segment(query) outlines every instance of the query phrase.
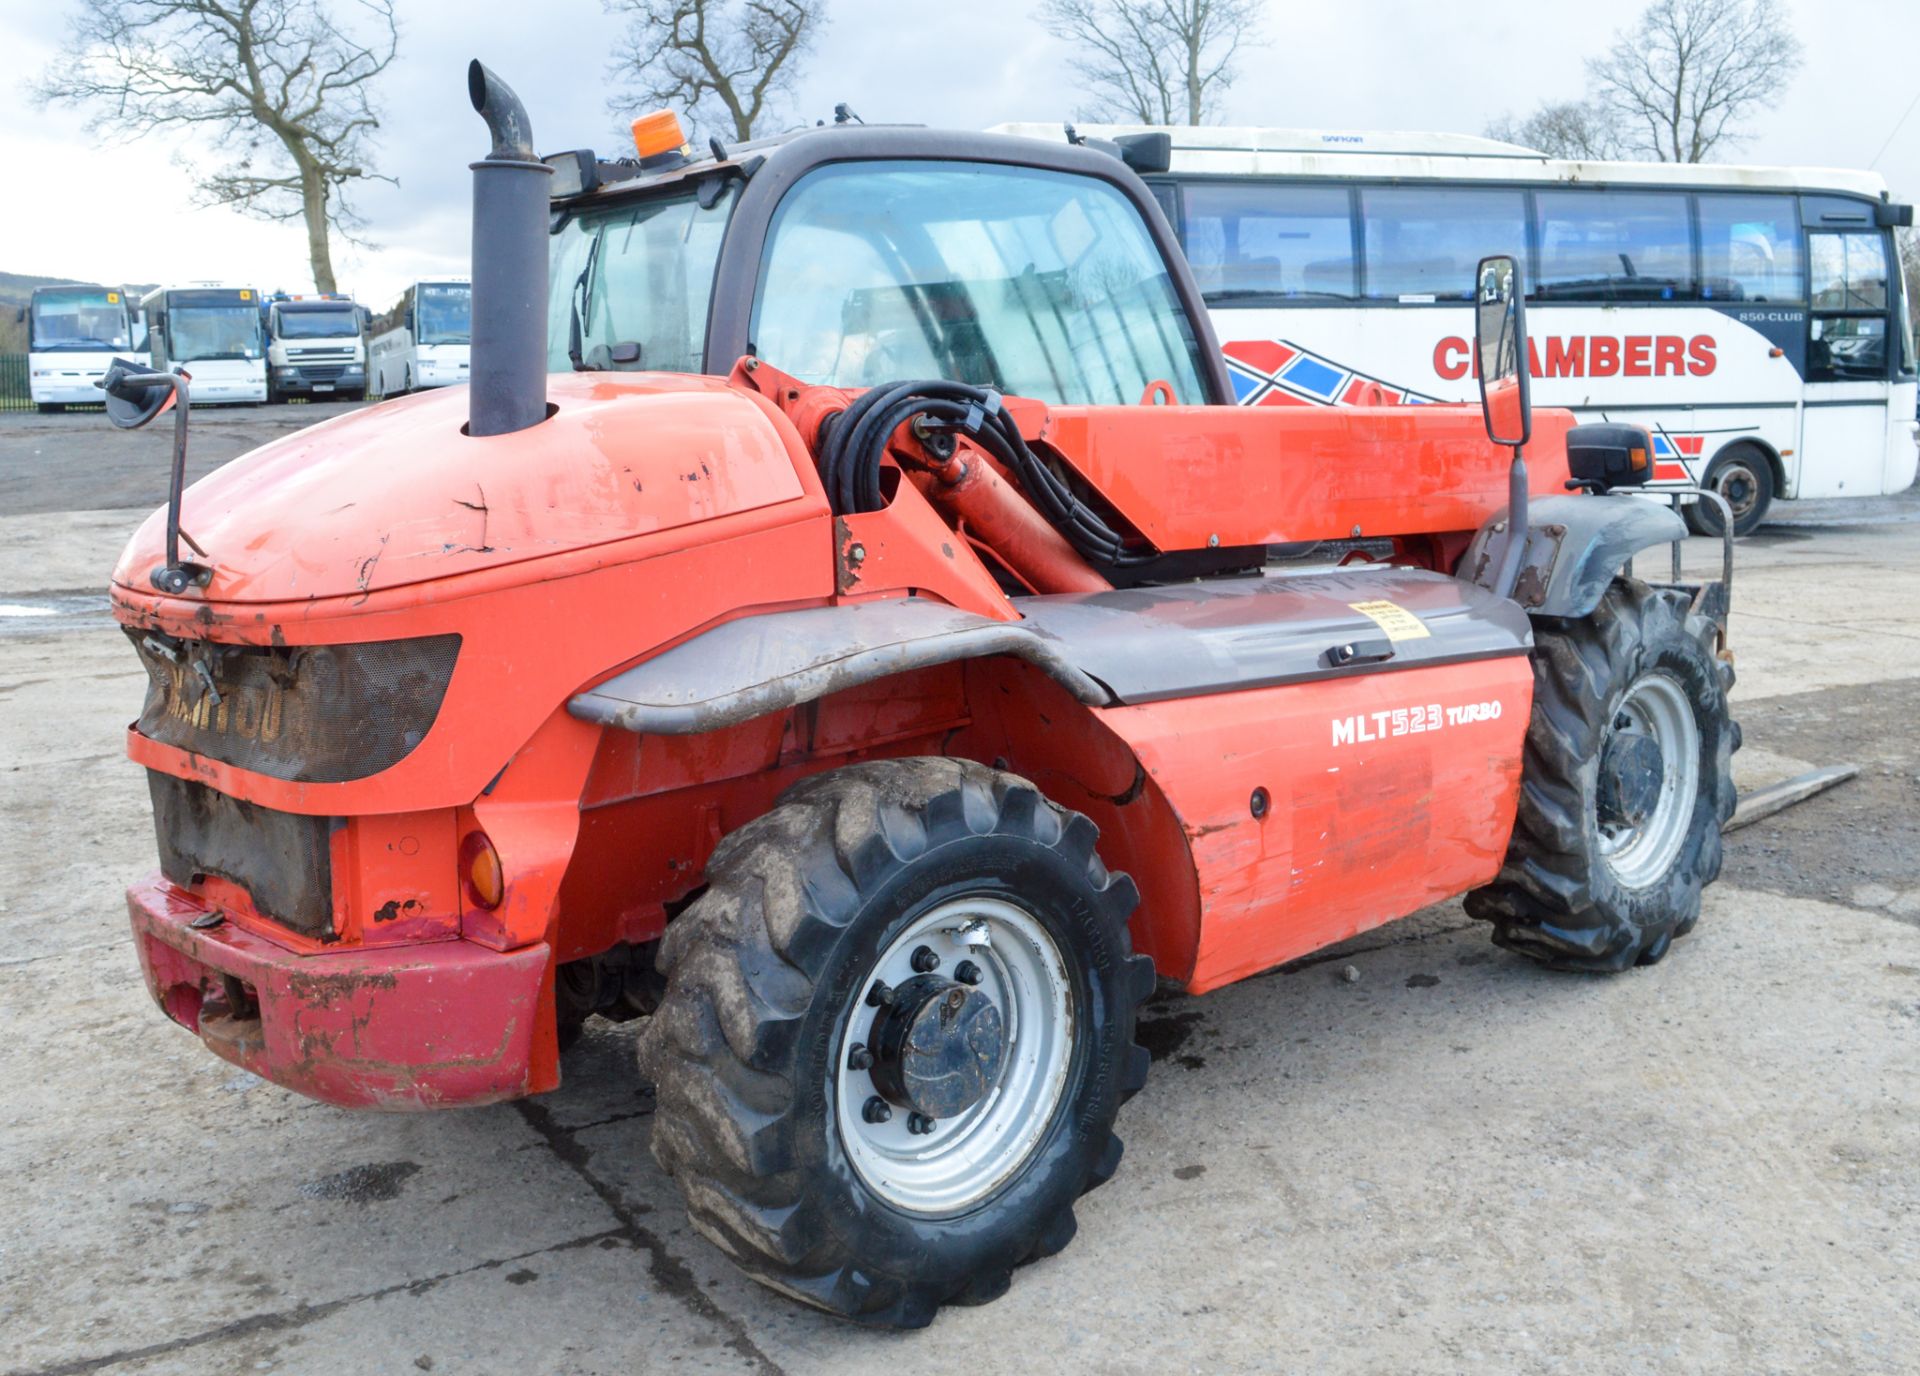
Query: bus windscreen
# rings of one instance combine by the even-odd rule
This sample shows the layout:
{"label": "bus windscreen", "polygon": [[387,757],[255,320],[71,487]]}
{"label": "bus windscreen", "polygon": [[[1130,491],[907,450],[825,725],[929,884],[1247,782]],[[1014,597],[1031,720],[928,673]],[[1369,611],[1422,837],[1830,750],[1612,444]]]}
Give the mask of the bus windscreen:
{"label": "bus windscreen", "polygon": [[420,344],[466,344],[470,343],[471,287],[465,284],[422,284],[418,289],[418,308],[419,322],[415,342]]}
{"label": "bus windscreen", "polygon": [[103,289],[81,292],[37,293],[31,301],[30,349],[36,352],[126,350],[131,344],[128,313],[123,293]]}

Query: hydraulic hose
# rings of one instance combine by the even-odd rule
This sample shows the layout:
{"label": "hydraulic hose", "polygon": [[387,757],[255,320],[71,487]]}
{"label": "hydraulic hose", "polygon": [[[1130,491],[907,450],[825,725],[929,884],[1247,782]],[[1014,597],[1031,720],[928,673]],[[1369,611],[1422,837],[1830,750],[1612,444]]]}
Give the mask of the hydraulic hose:
{"label": "hydraulic hose", "polygon": [[1159,557],[1155,549],[1134,547],[1028,446],[996,390],[943,380],[921,380],[873,386],[821,430],[821,474],[832,508],[839,514],[876,510],[885,504],[880,485],[881,462],[889,438],[901,424],[922,416],[939,429],[965,434],[1013,473],[1024,493],[1088,563],[1111,568],[1138,565]]}

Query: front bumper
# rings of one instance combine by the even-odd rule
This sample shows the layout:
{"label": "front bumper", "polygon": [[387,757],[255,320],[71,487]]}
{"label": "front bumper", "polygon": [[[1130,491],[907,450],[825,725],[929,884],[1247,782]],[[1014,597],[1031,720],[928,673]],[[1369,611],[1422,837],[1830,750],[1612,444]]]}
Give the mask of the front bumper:
{"label": "front bumper", "polygon": [[[542,1005],[549,953],[543,942],[504,953],[463,940],[301,954],[227,920],[200,931],[190,925],[215,909],[155,874],[129,888],[128,901],[136,947],[150,993],[171,1019],[196,1032],[211,1050],[235,1065],[310,1097],[344,1107],[413,1110],[491,1103],[553,1088],[551,1038],[536,1035],[552,1011]],[[536,1075],[536,1042],[549,1065]]]}
{"label": "front bumper", "polygon": [[275,385],[283,393],[307,393],[323,395],[343,391],[363,391],[366,386],[366,374],[364,368],[358,365],[343,369],[336,367],[317,367],[311,370],[293,366],[276,374]]}
{"label": "front bumper", "polygon": [[103,403],[103,392],[93,384],[105,375],[103,370],[80,373],[62,373],[54,377],[30,379],[30,395],[35,404],[56,404],[99,405]]}

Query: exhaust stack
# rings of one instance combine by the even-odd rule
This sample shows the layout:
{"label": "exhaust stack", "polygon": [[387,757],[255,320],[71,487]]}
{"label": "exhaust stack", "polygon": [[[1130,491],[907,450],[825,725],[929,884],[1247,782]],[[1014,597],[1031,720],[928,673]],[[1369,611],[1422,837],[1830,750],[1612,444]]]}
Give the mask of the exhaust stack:
{"label": "exhaust stack", "polygon": [[485,159],[470,165],[473,175],[471,356],[468,435],[479,437],[511,433],[536,425],[547,417],[546,387],[549,181],[553,170],[537,160],[526,110],[511,88],[476,59],[469,65],[468,86],[473,107],[487,123],[494,145]]}

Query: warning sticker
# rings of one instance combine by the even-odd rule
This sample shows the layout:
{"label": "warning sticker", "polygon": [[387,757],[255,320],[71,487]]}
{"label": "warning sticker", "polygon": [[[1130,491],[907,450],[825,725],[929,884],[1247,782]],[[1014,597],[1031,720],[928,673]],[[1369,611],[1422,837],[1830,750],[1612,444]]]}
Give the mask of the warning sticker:
{"label": "warning sticker", "polygon": [[1390,640],[1396,641],[1430,637],[1430,631],[1415,614],[1393,602],[1386,600],[1377,600],[1350,604],[1351,608],[1372,620],[1383,630]]}

